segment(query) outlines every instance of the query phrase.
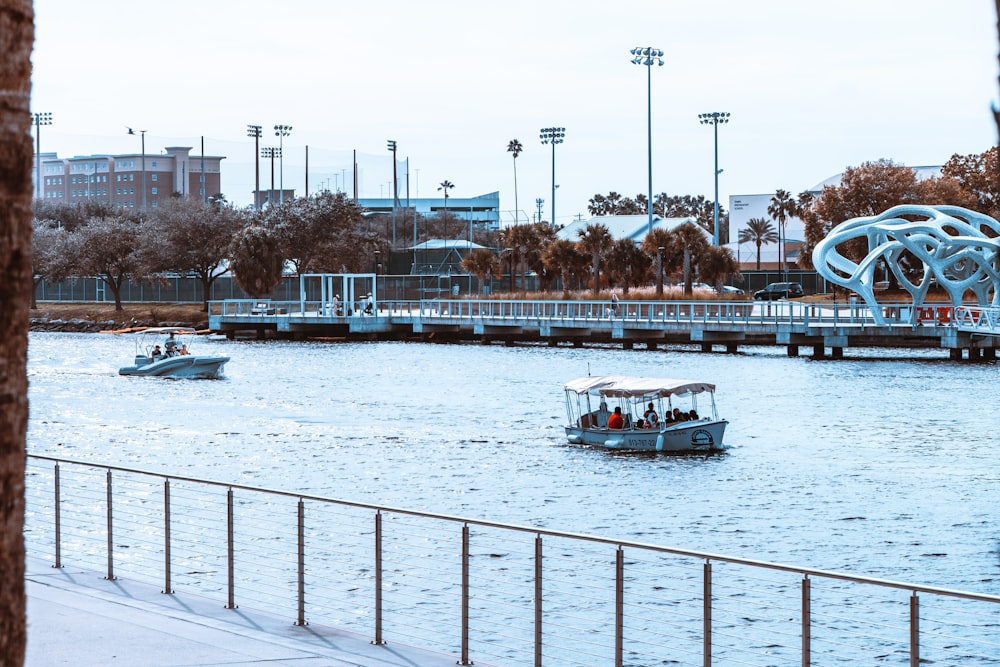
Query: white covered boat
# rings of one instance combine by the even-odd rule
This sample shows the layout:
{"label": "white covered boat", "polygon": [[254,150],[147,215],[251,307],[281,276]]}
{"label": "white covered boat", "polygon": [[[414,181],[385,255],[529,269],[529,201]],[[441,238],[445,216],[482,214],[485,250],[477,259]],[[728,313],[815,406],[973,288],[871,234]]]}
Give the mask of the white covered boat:
{"label": "white covered boat", "polygon": [[564,388],[568,421],[565,430],[569,442],[622,450],[660,452],[706,452],[724,449],[723,438],[728,421],[719,418],[714,398],[715,385],[700,381],[659,378],[616,376],[588,376],[568,382]]}
{"label": "white covered boat", "polygon": [[207,379],[218,378],[223,366],[231,359],[225,356],[192,354],[189,348],[190,342],[197,333],[192,327],[156,327],[143,330],[135,334],[135,352],[134,365],[120,368],[119,375]]}

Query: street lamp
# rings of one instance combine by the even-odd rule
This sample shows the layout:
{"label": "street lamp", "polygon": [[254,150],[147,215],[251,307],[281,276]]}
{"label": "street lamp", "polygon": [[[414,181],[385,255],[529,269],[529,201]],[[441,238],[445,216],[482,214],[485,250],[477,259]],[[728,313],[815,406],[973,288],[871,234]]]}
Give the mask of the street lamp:
{"label": "street lamp", "polygon": [[555,145],[562,143],[565,135],[565,128],[559,127],[549,127],[540,129],[540,140],[543,145],[552,144],[552,197],[550,209],[552,216],[551,224],[554,229],[556,225],[555,204],[555,191],[556,187],[555,180]]}
{"label": "street lamp", "polygon": [[265,147],[261,149],[261,157],[266,158],[264,159],[270,158],[271,162],[271,184],[269,193],[268,202],[274,204],[270,197],[273,197],[274,183],[274,158],[281,158],[281,149],[273,147]]}
{"label": "street lamp", "polygon": [[720,172],[718,165],[718,125],[728,123],[730,115],[728,112],[713,112],[709,113],[698,114],[701,124],[709,124],[713,125],[714,133],[714,156],[715,154],[714,171],[715,194],[714,201],[714,224],[713,245],[718,246],[720,241],[718,191],[718,176]]}
{"label": "street lamp", "polygon": [[[142,209],[146,210],[146,183],[144,138],[146,130],[140,130],[139,132],[141,136],[141,152],[142,154],[141,158],[142,180]],[[132,127],[127,127],[128,134],[135,135],[136,133]]]}
{"label": "street lamp", "polygon": [[262,126],[258,125],[247,125],[247,136],[255,139],[255,190],[254,194],[255,200],[255,208],[259,210],[260,206],[259,179],[259,140],[262,135]]}
{"label": "street lamp", "polygon": [[292,129],[291,125],[274,125],[275,135],[279,137],[279,152],[278,156],[279,160],[279,180],[280,178],[279,204],[283,204],[283,159],[282,155],[283,143],[283,138],[289,135]]}
{"label": "street lamp", "polygon": [[41,164],[40,145],[40,127],[43,125],[52,125],[52,114],[49,112],[31,113],[32,121],[36,129],[36,194],[37,198],[42,198]]}
{"label": "street lamp", "polygon": [[653,64],[663,66],[664,62],[662,58],[664,52],[653,47],[637,47],[629,50],[633,57],[632,64],[647,66],[647,129],[648,151],[648,229],[647,233],[651,233],[653,226],[653,198],[652,175],[652,148],[651,125],[651,71]]}

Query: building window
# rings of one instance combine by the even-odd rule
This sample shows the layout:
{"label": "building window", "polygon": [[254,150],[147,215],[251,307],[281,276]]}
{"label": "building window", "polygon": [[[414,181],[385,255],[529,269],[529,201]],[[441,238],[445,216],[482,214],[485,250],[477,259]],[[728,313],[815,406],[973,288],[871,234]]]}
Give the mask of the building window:
{"label": "building window", "polygon": [[[152,181],[156,181],[158,180],[157,177],[158,175],[154,173],[155,174],[151,174],[151,179]],[[155,166],[155,162],[154,165],[152,166]]]}
{"label": "building window", "polygon": [[158,194],[158,190],[157,187],[152,187],[151,189],[151,193],[152,195],[156,195]]}
{"label": "building window", "polygon": [[157,163],[154,159],[151,163],[151,167],[155,168],[156,166],[157,168]]}

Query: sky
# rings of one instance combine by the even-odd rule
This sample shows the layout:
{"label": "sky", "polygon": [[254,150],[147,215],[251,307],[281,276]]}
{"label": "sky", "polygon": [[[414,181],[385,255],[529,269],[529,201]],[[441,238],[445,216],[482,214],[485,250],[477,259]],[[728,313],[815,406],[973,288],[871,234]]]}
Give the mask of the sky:
{"label": "sky", "polygon": [[[719,199],[727,209],[729,196],[805,190],[849,167],[884,158],[909,166],[940,165],[954,154],[982,153],[998,140],[990,109],[999,96],[995,4],[987,0],[837,0],[635,0],[615,2],[532,0],[377,0],[353,1],[173,0],[168,3],[127,0],[37,0],[32,112],[51,112],[53,125],[41,127],[41,151],[66,156],[140,152],[139,137],[127,135],[127,127],[144,130],[147,155],[169,146],[192,146],[194,154],[223,155],[222,191],[232,203],[250,205],[254,186],[254,146],[245,126],[263,125],[262,146],[279,146],[273,125],[290,125],[274,182],[303,193],[309,149],[309,190],[351,188],[352,151],[358,151],[360,197],[391,196],[392,164],[386,141],[397,141],[399,161],[409,158],[410,197],[437,197],[443,180],[454,184],[450,197],[470,197],[499,190],[503,220],[512,222],[515,203],[514,161],[506,147],[516,137],[525,148],[516,161],[517,204],[522,222],[537,217],[536,199],[543,198],[542,219],[551,220],[554,149],[539,142],[540,127],[565,127],[565,142],[555,147],[556,221],[564,225],[587,213],[589,198],[614,191],[630,197],[647,191],[647,105],[651,105],[653,193],[714,197],[714,132],[697,120],[700,113],[729,112],[730,123],[718,126]],[[631,63],[630,48],[661,48],[664,64],[650,68]],[[261,189],[270,187],[271,161],[260,160]],[[406,166],[399,164],[400,192],[405,198]]]}

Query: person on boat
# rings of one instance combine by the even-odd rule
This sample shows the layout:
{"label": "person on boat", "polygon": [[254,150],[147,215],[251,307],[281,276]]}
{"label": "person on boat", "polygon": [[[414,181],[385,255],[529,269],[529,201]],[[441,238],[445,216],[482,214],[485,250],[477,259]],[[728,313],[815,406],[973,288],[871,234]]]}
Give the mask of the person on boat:
{"label": "person on boat", "polygon": [[688,417],[690,421],[697,421],[699,420],[699,416],[695,409],[691,409],[688,414]]}
{"label": "person on boat", "polygon": [[168,338],[165,342],[165,350],[166,356],[170,357],[175,356],[178,352],[178,345],[175,339],[175,336],[173,332],[170,332]]}
{"label": "person on boat", "polygon": [[161,349],[159,345],[155,345],[151,355],[152,360],[155,361],[161,357],[162,355]]}
{"label": "person on boat", "polygon": [[187,348],[186,344],[182,344],[180,348],[179,353],[180,355],[185,356],[189,354],[188,348]]}
{"label": "person on boat", "polygon": [[673,408],[673,421],[678,422],[687,421],[687,414],[681,412],[680,408]]}
{"label": "person on boat", "polygon": [[659,422],[658,416],[654,408],[654,404],[650,402],[643,416],[644,422],[644,427],[651,429],[657,427]]}
{"label": "person on boat", "polygon": [[608,428],[622,430],[625,426],[625,420],[620,407],[615,407],[613,412],[608,419]]}

